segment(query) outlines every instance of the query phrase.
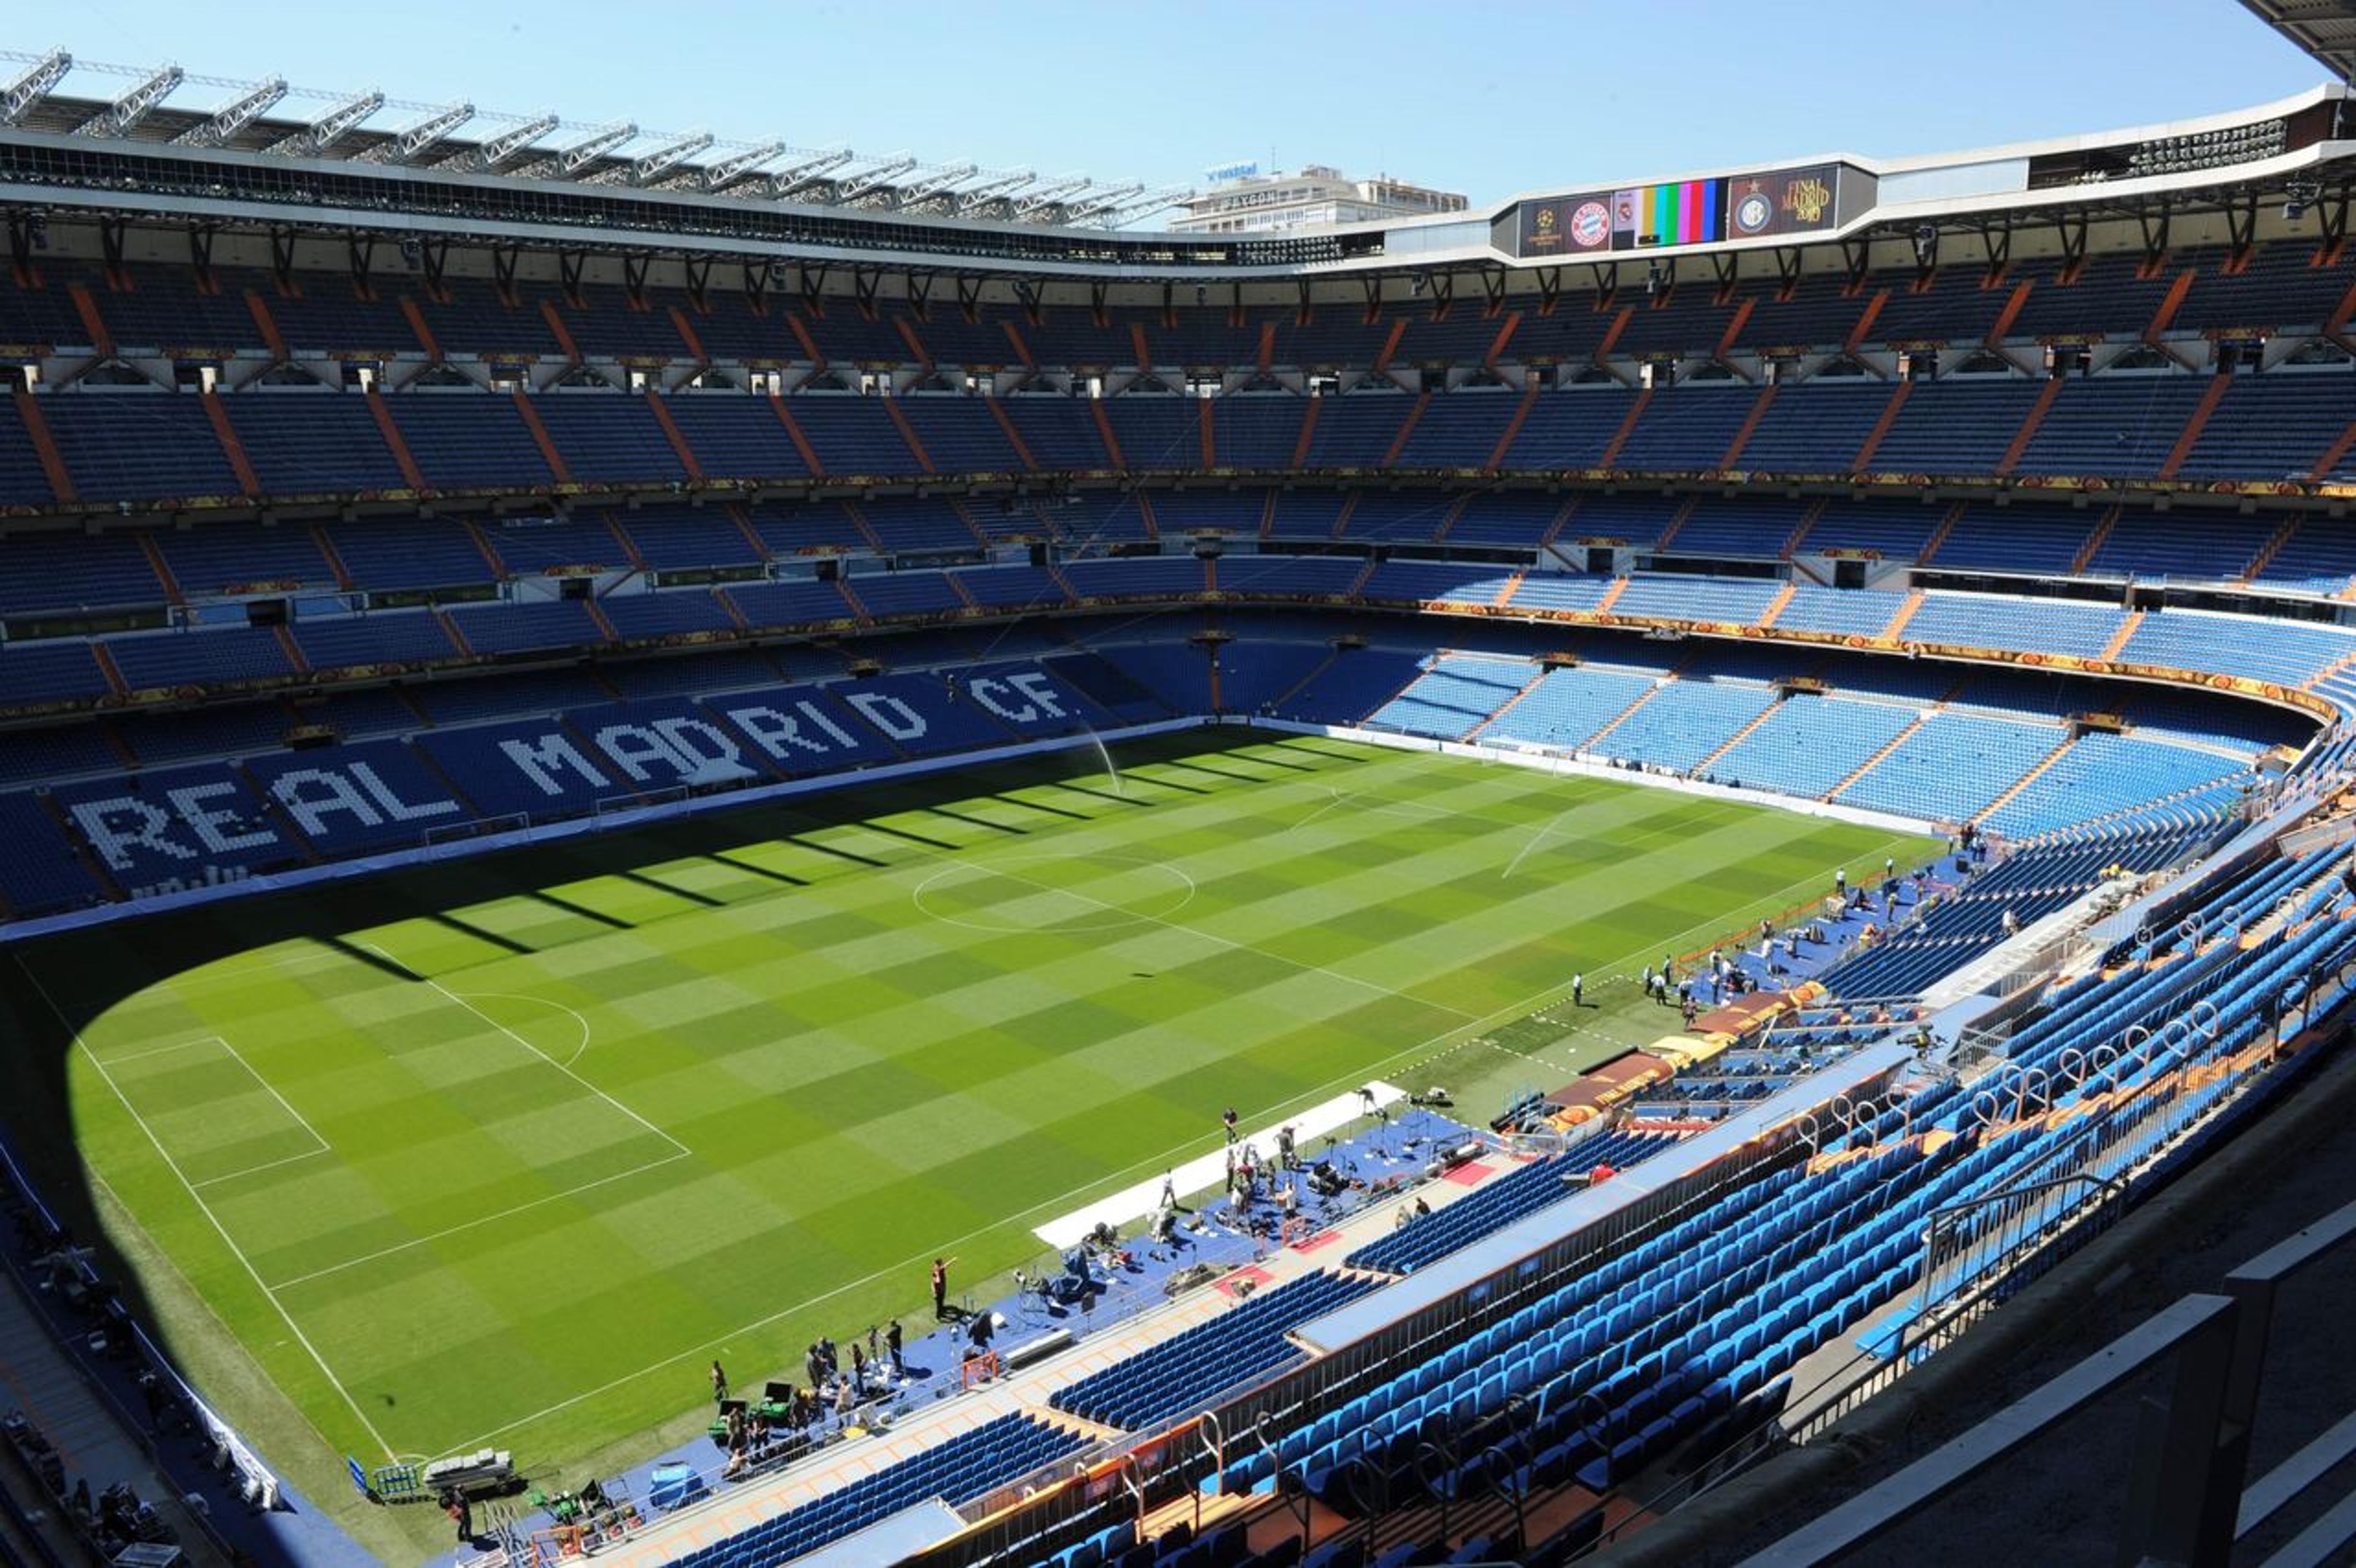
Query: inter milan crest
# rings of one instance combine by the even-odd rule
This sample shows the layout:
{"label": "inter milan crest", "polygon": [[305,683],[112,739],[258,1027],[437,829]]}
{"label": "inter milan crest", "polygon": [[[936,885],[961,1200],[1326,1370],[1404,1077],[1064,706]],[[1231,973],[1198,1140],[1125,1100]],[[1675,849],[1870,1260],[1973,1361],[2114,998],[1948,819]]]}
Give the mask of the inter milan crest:
{"label": "inter milan crest", "polygon": [[1745,235],[1756,235],[1766,230],[1774,219],[1775,207],[1758,181],[1753,180],[1735,196],[1731,208],[1731,219],[1737,232]]}

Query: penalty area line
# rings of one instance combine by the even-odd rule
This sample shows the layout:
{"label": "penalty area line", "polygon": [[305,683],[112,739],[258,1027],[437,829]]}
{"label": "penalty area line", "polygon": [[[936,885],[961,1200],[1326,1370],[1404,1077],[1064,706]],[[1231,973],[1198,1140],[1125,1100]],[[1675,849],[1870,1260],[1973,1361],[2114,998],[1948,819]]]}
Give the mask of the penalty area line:
{"label": "penalty area line", "polygon": [[395,1451],[277,1296],[179,1165],[35,973],[20,954],[13,955],[19,970],[68,1033],[72,1043],[99,1073],[125,1111],[143,1132],[163,1163],[179,1181],[220,1241],[270,1305],[372,1441],[391,1459]]}

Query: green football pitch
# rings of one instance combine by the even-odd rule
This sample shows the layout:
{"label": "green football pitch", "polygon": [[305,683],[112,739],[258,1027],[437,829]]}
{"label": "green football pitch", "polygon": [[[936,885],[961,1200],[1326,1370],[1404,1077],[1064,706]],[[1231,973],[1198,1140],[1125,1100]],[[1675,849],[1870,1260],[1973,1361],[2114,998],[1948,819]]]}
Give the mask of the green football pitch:
{"label": "green football pitch", "polygon": [[[14,1021],[12,1131],[48,1185],[94,1221],[200,1383],[323,1503],[343,1503],[335,1456],[435,1456],[495,1444],[546,1477],[621,1462],[701,1423],[705,1360],[720,1356],[741,1384],[798,1364],[801,1346],[892,1316],[922,1320],[928,1259],[948,1253],[975,1293],[1044,1252],[1030,1228],[1215,1146],[1222,1106],[1261,1123],[1374,1078],[1450,1087],[1468,1117],[1666,1030],[1628,976],[1663,950],[1689,950],[1827,888],[1837,864],[1860,877],[1927,852],[1922,840],[1738,803],[1319,739],[1203,731],[1122,742],[1109,773],[1093,750],[879,784],[154,919],[32,945],[5,987]],[[1569,1034],[1514,1026],[1558,998],[1578,969],[1600,1001]]]}

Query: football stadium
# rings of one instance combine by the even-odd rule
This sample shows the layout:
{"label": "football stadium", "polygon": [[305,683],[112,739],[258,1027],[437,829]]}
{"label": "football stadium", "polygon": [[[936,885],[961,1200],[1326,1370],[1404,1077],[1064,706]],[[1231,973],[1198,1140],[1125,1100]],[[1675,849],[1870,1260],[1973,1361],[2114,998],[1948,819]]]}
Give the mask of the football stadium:
{"label": "football stadium", "polygon": [[1172,199],[1135,186],[601,124],[11,50],[0,87],[0,858],[1,1562],[926,1564],[932,1568],[1874,1561],[2344,1562],[2356,1533],[2356,1392],[2337,1306],[2356,1284],[2356,1064],[2345,1061],[2356,938],[2356,7],[2249,0],[2324,85],[2227,114],[1992,147],[1662,171],[1357,222],[1146,226]]}

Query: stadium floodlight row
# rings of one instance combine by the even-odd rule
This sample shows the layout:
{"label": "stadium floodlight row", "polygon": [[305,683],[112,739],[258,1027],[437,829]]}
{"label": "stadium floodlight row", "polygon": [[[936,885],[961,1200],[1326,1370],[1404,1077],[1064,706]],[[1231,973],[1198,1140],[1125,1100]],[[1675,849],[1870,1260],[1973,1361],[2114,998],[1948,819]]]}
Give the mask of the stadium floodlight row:
{"label": "stadium floodlight row", "polygon": [[[371,132],[382,99],[286,121],[268,83],[193,113],[155,77],[106,100],[69,92],[70,61],[35,57],[0,101],[0,192],[13,261],[0,299],[0,939],[16,948],[139,914],[347,884],[407,864],[831,787],[845,800],[975,760],[1216,726],[1360,740],[2000,846],[1996,864],[1851,919],[1801,976],[1769,950],[1733,967],[1769,995],[1465,1137],[1488,1181],[1391,1236],[1379,1204],[1277,1256],[1264,1294],[1202,1295],[1111,1350],[1054,1353],[905,1424],[891,1459],[781,1439],[699,1501],[682,1486],[595,1523],[626,1562],[1293,1563],[1308,1541],[1254,1553],[1252,1525],[1316,1499],[1329,1568],[1397,1550],[1564,1561],[1772,1431],[1815,1432],[1866,1381],[1933,1353],[2089,1228],[2293,1087],[2340,1039],[2356,950],[2340,849],[2356,721],[2356,281],[2344,90],[2152,130],[1904,161],[1852,155],[1519,197],[1487,211],[1269,240],[1184,240],[1076,228],[1141,196],[757,146],[611,133],[539,155],[540,121],[461,144],[455,112]],[[1922,1227],[2039,1193],[2019,1245],[1925,1245]],[[277,1097],[291,1163],[328,1142],[232,1045],[202,1070]],[[515,1562],[580,1547],[580,1516],[519,1524]],[[1593,1502],[1538,1534],[1532,1500]]]}

